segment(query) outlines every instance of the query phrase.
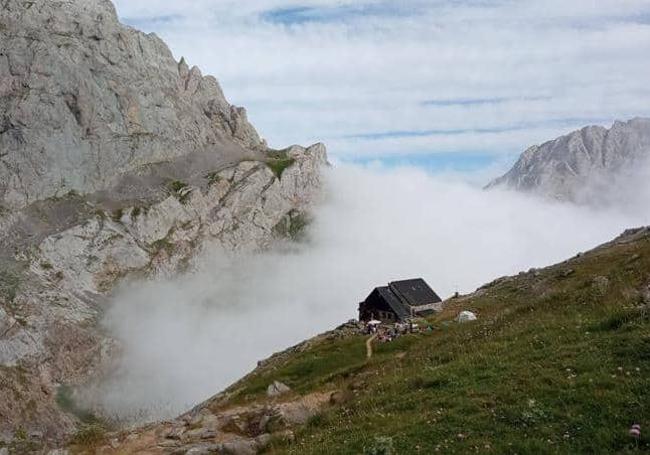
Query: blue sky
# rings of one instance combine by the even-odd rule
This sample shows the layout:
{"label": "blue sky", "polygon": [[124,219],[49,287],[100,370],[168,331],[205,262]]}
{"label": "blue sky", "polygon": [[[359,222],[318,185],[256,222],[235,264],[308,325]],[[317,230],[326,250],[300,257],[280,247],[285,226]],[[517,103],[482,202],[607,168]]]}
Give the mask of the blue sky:
{"label": "blue sky", "polygon": [[647,83],[650,66],[650,1],[644,0],[455,0],[366,1],[336,0],[179,0],[173,3],[160,0],[116,0],[119,15],[132,26],[161,35],[178,58],[182,57],[218,79],[231,103],[247,107],[250,119],[273,147],[324,141],[334,159],[364,163],[407,164],[433,169],[471,170],[506,167],[522,150],[588,124],[610,125],[613,120],[650,115],[650,88]]}

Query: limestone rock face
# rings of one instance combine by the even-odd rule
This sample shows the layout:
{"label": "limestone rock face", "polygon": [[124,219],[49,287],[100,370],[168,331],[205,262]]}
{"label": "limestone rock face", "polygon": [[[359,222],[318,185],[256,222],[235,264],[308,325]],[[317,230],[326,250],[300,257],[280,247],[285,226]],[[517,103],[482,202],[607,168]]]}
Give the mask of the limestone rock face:
{"label": "limestone rock face", "polygon": [[198,67],[189,68],[184,59],[177,63],[165,44],[154,34],[144,34],[119,23],[113,5],[107,0],[35,1],[1,0],[0,17],[0,203],[7,209],[18,209],[34,202],[73,191],[84,194],[108,188],[120,175],[148,164],[166,161],[193,153],[210,154],[215,163],[232,161],[245,156],[254,157],[256,150],[264,148],[264,144],[247,120],[245,110],[228,104],[216,79],[210,76],[203,77]]}
{"label": "limestone rock face", "polygon": [[457,322],[462,323],[469,322],[477,320],[477,315],[470,311],[461,311],[458,316],[457,318]]}
{"label": "limestone rock face", "polygon": [[267,387],[267,396],[272,397],[276,397],[281,395],[290,391],[291,389],[283,383],[278,381],[275,381]]}
{"label": "limestone rock face", "polygon": [[319,194],[323,168],[327,163],[325,147],[320,143],[307,148],[293,146],[280,151],[268,149],[248,121],[244,110],[227,103],[216,79],[175,60],[162,40],[119,24],[113,5],[105,0],[28,1],[0,0],[0,445],[21,439],[16,434],[40,435],[28,443],[60,442],[80,424],[74,388],[99,375],[121,349],[98,325],[115,286],[123,279],[168,276],[191,268],[196,257],[205,251],[262,250],[291,228],[292,221],[308,211]]}
{"label": "limestone rock face", "polygon": [[637,171],[633,168],[639,164],[647,166],[650,159],[650,119],[637,118],[626,122],[617,122],[609,129],[597,126],[587,127],[539,146],[534,146],[525,151],[511,170],[503,176],[490,183],[487,188],[504,188],[531,193],[555,199],[578,202],[589,202],[603,195],[601,191],[606,191],[622,173]]}

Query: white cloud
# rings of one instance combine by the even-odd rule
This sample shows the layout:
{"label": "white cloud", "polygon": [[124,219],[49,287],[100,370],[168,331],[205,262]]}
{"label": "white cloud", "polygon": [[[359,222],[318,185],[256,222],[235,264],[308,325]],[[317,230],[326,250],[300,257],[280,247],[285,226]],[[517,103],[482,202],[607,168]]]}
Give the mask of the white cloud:
{"label": "white cloud", "polygon": [[[334,156],[429,153],[453,150],[470,150],[494,153],[521,151],[533,143],[552,138],[593,119],[603,124],[640,115],[649,115],[647,82],[650,62],[645,56],[650,52],[650,5],[644,0],[501,1],[497,2],[455,1],[366,2],[375,5],[399,5],[402,14],[345,14],[360,2],[331,0],[260,0],[243,2],[230,0],[182,0],[174,2],[117,0],[119,15],[163,36],[174,52],[219,78],[231,102],[246,106],[258,130],[276,146],[320,140],[328,143]],[[519,124],[531,124],[530,130],[484,138],[472,134],[428,137],[417,140],[390,140],[361,144],[345,136],[400,130],[460,129]],[[271,10],[293,7],[321,7],[311,14],[325,14],[329,20],[299,23],[289,26],[262,19]],[[512,97],[512,102],[493,105],[461,106],[421,106],[423,100],[471,98]],[[544,127],[548,121],[566,118],[579,119],[573,123]],[[331,21],[331,10],[342,12]],[[148,18],[166,18],[148,23]]]}
{"label": "white cloud", "polygon": [[[469,151],[505,156],[588,123],[649,114],[647,76],[650,72],[650,9],[646,0],[507,0],[490,2],[441,0],[400,2],[403,8],[419,9],[417,14],[361,14],[288,26],[263,20],[260,15],[276,8],[355,6],[358,0],[178,0],[117,0],[119,15],[165,38],[174,52],[219,78],[231,101],[247,107],[254,123],[273,146],[325,141],[334,160]],[[172,416],[214,393],[255,365],[258,359],[356,315],[356,303],[374,287],[395,279],[422,276],[442,295],[471,290],[494,277],[556,262],[607,240],[630,226],[650,223],[646,209],[650,200],[647,175],[622,210],[579,208],[533,200],[517,194],[479,191],[476,187],[504,165],[499,160],[485,170],[460,176],[432,175],[412,169],[341,167],[330,175],[327,201],[319,208],[308,244],[249,257],[210,256],[196,273],[167,282],[138,284],[119,294],[105,321],[108,329],[124,343],[124,356],[114,378],[103,386],[101,400],[108,410],[129,417],[144,409],[145,416]],[[426,100],[461,100],[506,98],[506,102],[423,105]],[[428,135],[363,136],[390,132],[429,131]]]}
{"label": "white cloud", "polygon": [[[418,170],[370,168],[343,166],[331,171],[326,189],[327,198],[318,209],[308,243],[259,255],[231,258],[223,254],[208,254],[197,272],[168,282],[139,284],[119,294],[105,321],[107,328],[124,343],[124,356],[114,378],[102,389],[100,401],[111,413],[126,417],[171,417],[212,395],[255,366],[255,361],[356,316],[357,303],[374,287],[398,279],[423,276],[444,298],[459,290],[465,293],[499,276],[557,262],[609,240],[628,227],[650,223],[647,209],[650,193],[640,191],[624,212],[550,203],[507,192],[485,192],[444,174],[434,177]],[[648,188],[647,172],[642,181],[636,188]]]}

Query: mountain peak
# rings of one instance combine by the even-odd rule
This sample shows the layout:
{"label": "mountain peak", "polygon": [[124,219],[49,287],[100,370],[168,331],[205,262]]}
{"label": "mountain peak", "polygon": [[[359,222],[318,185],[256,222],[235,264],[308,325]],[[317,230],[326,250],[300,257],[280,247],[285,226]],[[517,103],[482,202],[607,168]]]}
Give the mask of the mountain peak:
{"label": "mountain peak", "polygon": [[260,158],[267,147],[247,119],[245,111],[228,103],[216,78],[202,75],[197,66],[189,69],[184,59],[177,63],[168,47],[155,34],[146,34],[119,23],[114,5],[108,0],[77,0],[50,2],[26,2],[10,0],[4,3],[0,19],[0,42],[6,45],[0,60],[0,148],[4,165],[0,169],[0,206],[14,210],[51,197],[59,197],[71,191],[87,194],[110,188],[120,177],[154,163],[167,162],[189,155],[209,155],[213,161],[224,163],[249,158]]}
{"label": "mountain peak", "polygon": [[585,188],[594,183],[610,181],[622,173],[632,169],[634,165],[650,159],[650,119],[642,118],[635,118],[628,121],[616,121],[610,129],[599,126],[588,126],[540,145],[531,147],[524,152],[511,170],[501,177],[491,182],[486,188],[505,188],[540,195],[554,199],[582,202],[588,202],[592,195],[586,196]]}

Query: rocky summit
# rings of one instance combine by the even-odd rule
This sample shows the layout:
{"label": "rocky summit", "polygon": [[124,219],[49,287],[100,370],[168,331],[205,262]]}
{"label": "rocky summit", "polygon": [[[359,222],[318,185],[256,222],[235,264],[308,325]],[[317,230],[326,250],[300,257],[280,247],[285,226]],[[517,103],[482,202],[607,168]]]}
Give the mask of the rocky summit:
{"label": "rocky summit", "polygon": [[598,198],[599,189],[611,188],[613,180],[625,178],[625,174],[635,173],[639,164],[647,167],[650,159],[650,119],[637,118],[626,122],[617,122],[609,129],[598,126],[590,126],[548,142],[530,148],[523,153],[512,169],[503,176],[490,183],[487,188],[506,188],[566,201],[591,203]]}
{"label": "rocky summit", "polygon": [[0,446],[16,442],[40,444],[60,441],[76,429],[83,416],[75,400],[75,387],[102,373],[120,347],[97,326],[117,283],[130,277],[164,277],[192,267],[197,255],[208,250],[258,250],[268,247],[274,239],[297,234],[320,188],[322,167],[327,164],[325,147],[319,143],[307,148],[296,146],[272,151],[248,121],[245,110],[228,104],[216,79],[175,58],[161,39],[120,24],[114,6],[107,0],[26,1],[0,0],[0,283]]}
{"label": "rocky summit", "polygon": [[113,5],[107,0],[37,1],[3,0],[0,31],[0,105],[2,112],[0,123],[0,145],[2,164],[0,168],[0,201],[6,210],[22,208],[32,203],[52,197],[60,197],[72,191],[83,194],[110,189],[124,181],[127,174],[141,175],[147,167],[196,157],[214,168],[246,158],[261,158],[265,145],[247,119],[245,110],[229,105],[216,79],[210,76],[204,77],[196,66],[191,68],[182,60],[177,62],[165,44],[154,34],[146,35],[119,23]]}

